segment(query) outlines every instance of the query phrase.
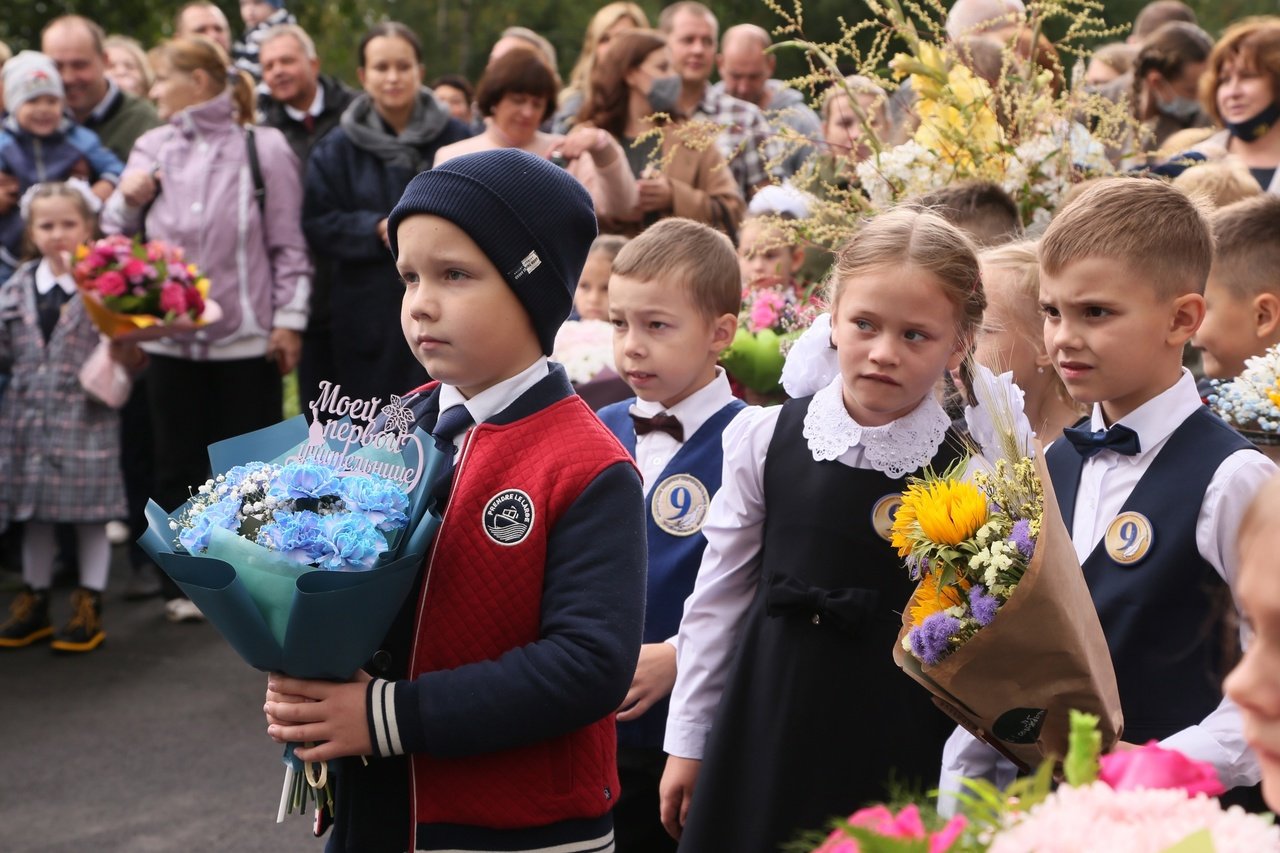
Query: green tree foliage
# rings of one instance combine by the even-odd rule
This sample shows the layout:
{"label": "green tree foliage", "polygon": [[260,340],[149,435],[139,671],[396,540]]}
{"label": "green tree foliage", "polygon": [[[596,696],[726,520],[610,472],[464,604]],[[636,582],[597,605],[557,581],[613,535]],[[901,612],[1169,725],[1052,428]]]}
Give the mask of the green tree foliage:
{"label": "green tree foliage", "polygon": [[[400,20],[418,32],[423,42],[428,76],[459,71],[476,80],[482,71],[490,47],[504,28],[519,24],[544,34],[557,48],[561,74],[567,76],[580,50],[583,31],[598,4],[577,0],[310,0],[290,4],[290,9],[315,39],[326,70],[352,82],[356,77],[356,49],[361,33],[377,20]],[[43,23],[58,15],[76,11],[97,21],[109,31],[133,35],[146,46],[172,34],[172,16],[183,0],[124,0],[7,0],[5,12],[0,15],[0,37],[14,49],[37,48]],[[852,23],[868,14],[863,0],[802,0],[806,33],[812,41],[829,41],[839,37],[838,16]],[[1276,14],[1275,0],[1193,0],[1202,25],[1216,36],[1230,22],[1251,14]],[[736,23],[755,23],[772,30],[779,18],[760,0],[709,0],[723,27]],[[1146,0],[1106,0],[1104,16],[1111,24],[1130,24]],[[780,55],[780,73],[787,76],[803,73],[802,58],[796,53]],[[242,29],[237,4],[231,0],[216,0],[227,14],[234,34]],[[652,0],[639,1],[655,26],[662,3]],[[786,8],[791,9],[796,0],[780,0]]]}

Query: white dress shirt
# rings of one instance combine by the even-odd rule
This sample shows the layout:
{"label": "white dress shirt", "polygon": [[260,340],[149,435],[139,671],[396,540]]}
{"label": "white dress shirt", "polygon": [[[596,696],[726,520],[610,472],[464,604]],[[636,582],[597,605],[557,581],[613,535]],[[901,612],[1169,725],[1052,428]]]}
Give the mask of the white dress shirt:
{"label": "white dress shirt", "polygon": [[[1072,523],[1072,540],[1081,563],[1088,558],[1174,431],[1202,405],[1193,377],[1184,369],[1178,382],[1118,421],[1138,433],[1141,451],[1132,457],[1104,450],[1083,463]],[[1261,453],[1246,451],[1228,455],[1214,474],[1203,497],[1195,533],[1198,552],[1233,590],[1238,560],[1236,535],[1244,513],[1258,490],[1277,470],[1275,464]],[[1245,743],[1239,709],[1225,696],[1220,705],[1201,722],[1165,738],[1160,745],[1214,765],[1226,787],[1255,784],[1260,778],[1257,760]],[[948,742],[943,757],[942,788],[947,792],[956,790],[955,776],[982,777],[1003,783],[1013,778],[1013,769],[997,753],[959,729]],[[1108,428],[1099,405],[1094,406],[1090,428],[1095,431]]]}
{"label": "white dress shirt", "polygon": [[316,92],[309,108],[305,111],[296,109],[288,104],[282,104],[286,115],[295,122],[303,123],[308,115],[318,119],[324,110],[325,103],[324,84],[317,82]]}
{"label": "white dress shirt", "polygon": [[[630,409],[632,413],[644,417],[652,417],[665,412],[679,419],[686,441],[690,438],[713,416],[734,399],[726,373],[718,366],[712,381],[669,409],[664,409],[661,403],[637,399]],[[663,471],[684,444],[665,432],[656,429],[642,436],[638,435],[636,443],[636,461],[640,471],[646,497]]]}
{"label": "white dress shirt", "polygon": [[[741,412],[723,433],[724,460],[722,486],[712,499],[702,531],[708,541],[693,592],[686,601],[677,641],[677,678],[672,695],[664,746],[667,754],[701,760],[727,677],[733,651],[759,580],[766,503],[763,476],[768,447],[772,441],[781,406],[750,407]],[[805,438],[815,458],[837,452],[836,460],[849,467],[882,470],[895,463],[868,456],[867,445],[894,445],[901,454],[912,453],[929,461],[940,446],[948,421],[939,403],[931,395],[911,413],[883,427],[861,428],[843,409],[838,376],[832,384],[813,396],[805,424]]]}
{"label": "white dress shirt", "polygon": [[[442,383],[440,387],[439,404],[440,414],[457,404],[465,405],[475,424],[481,424],[510,405],[519,397],[548,375],[549,371],[548,357],[542,356],[521,372],[486,389],[467,400],[456,387]],[[453,438],[454,446],[460,449],[467,431],[463,431]]]}

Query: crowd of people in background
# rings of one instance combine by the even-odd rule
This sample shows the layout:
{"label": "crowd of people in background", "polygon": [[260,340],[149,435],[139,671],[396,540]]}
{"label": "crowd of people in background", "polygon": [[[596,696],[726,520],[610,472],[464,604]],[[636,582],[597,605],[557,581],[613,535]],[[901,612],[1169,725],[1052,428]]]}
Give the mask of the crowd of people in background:
{"label": "crowd of people in background", "polygon": [[[330,68],[281,0],[245,0],[235,25],[209,0],[193,0],[175,12],[172,38],[147,46],[76,14],[49,20],[37,45],[12,55],[0,44],[4,83],[0,137],[0,325],[0,357],[0,532],[9,531],[0,561],[26,584],[0,634],[0,647],[23,647],[49,635],[62,652],[93,651],[101,642],[109,547],[138,537],[147,498],[174,508],[208,475],[207,445],[279,421],[283,403],[282,378],[295,373],[303,410],[326,378],[352,397],[388,399],[428,382],[427,372],[398,336],[403,295],[387,220],[415,176],[476,152],[515,148],[563,168],[592,197],[599,233],[579,286],[574,317],[609,321],[610,265],[626,244],[669,218],[692,220],[726,235],[738,248],[738,284],[781,283],[798,291],[826,276],[833,257],[781,238],[770,217],[804,218],[808,211],[782,188],[794,177],[819,173],[824,187],[849,188],[856,164],[870,156],[866,127],[885,140],[904,140],[914,130],[909,86],[890,95],[868,78],[852,76],[813,99],[778,78],[770,33],[755,24],[722,22],[702,3],[679,0],[653,20],[635,2],[609,2],[593,15],[566,80],[552,44],[531,29],[510,26],[494,44],[478,81],[450,73],[427,82],[420,34],[394,20],[375,24],[360,38],[355,69]],[[1179,0],[1157,0],[1143,9],[1126,41],[1099,46],[1082,74],[1099,96],[1128,104],[1141,131],[1111,154],[1117,166],[1156,173],[1224,210],[1213,220],[1219,244],[1230,247],[1235,232],[1254,234],[1237,251],[1274,243],[1280,188],[1280,18],[1249,18],[1215,38]],[[98,340],[79,303],[66,256],[77,244],[113,233],[176,244],[208,276],[223,315],[197,335],[121,355],[135,372],[132,397],[117,414],[65,389]],[[1036,244],[1023,231],[1016,200],[994,183],[941,187],[921,201],[977,245],[988,307],[976,333],[976,360],[1014,371],[1031,420],[1046,445],[1084,414],[1055,370],[1043,337]],[[1280,309],[1237,281],[1210,276],[1210,317],[1196,337],[1207,373],[1229,378],[1260,345],[1280,342]],[[979,78],[1000,74],[989,53],[1026,33],[1022,0],[956,0],[946,27]],[[165,613],[174,622],[201,621],[200,611],[133,546],[125,598],[165,598]],[[58,611],[51,592],[58,566],[78,568],[71,613]],[[1017,43],[1037,62],[1044,46]],[[680,130],[710,126],[711,137]]]}

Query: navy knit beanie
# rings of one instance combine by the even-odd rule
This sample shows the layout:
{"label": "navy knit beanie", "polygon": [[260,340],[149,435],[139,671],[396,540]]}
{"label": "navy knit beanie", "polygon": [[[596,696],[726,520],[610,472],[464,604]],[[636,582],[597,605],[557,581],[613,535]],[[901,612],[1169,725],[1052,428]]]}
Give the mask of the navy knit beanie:
{"label": "navy knit beanie", "polygon": [[550,355],[557,331],[570,313],[573,296],[591,245],[598,231],[591,197],[584,187],[562,168],[522,150],[506,148],[460,156],[420,174],[411,181],[387,220],[390,249],[398,258],[397,233],[400,221],[417,214],[431,214],[447,219],[466,232],[501,273],[529,315],[544,353]]}

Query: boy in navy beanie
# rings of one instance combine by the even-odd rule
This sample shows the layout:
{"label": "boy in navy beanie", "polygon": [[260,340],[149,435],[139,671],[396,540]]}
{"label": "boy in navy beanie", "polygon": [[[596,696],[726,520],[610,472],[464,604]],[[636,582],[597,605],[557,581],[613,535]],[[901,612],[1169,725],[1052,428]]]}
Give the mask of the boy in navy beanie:
{"label": "boy in navy beanie", "polygon": [[330,851],[479,850],[613,850],[612,808],[618,796],[614,710],[623,702],[638,658],[643,624],[646,543],[640,479],[625,450],[573,391],[562,367],[546,360],[556,331],[570,311],[571,296],[596,231],[589,194],[566,172],[524,151],[505,149],[463,156],[414,178],[388,220],[389,239],[404,285],[401,327],[416,356],[437,381],[403,398],[443,449],[456,453],[450,481],[439,485],[444,519],[417,587],[370,666],[347,685],[271,676],[267,694],[268,735],[279,741],[323,741],[298,755],[305,760],[341,759]]}

